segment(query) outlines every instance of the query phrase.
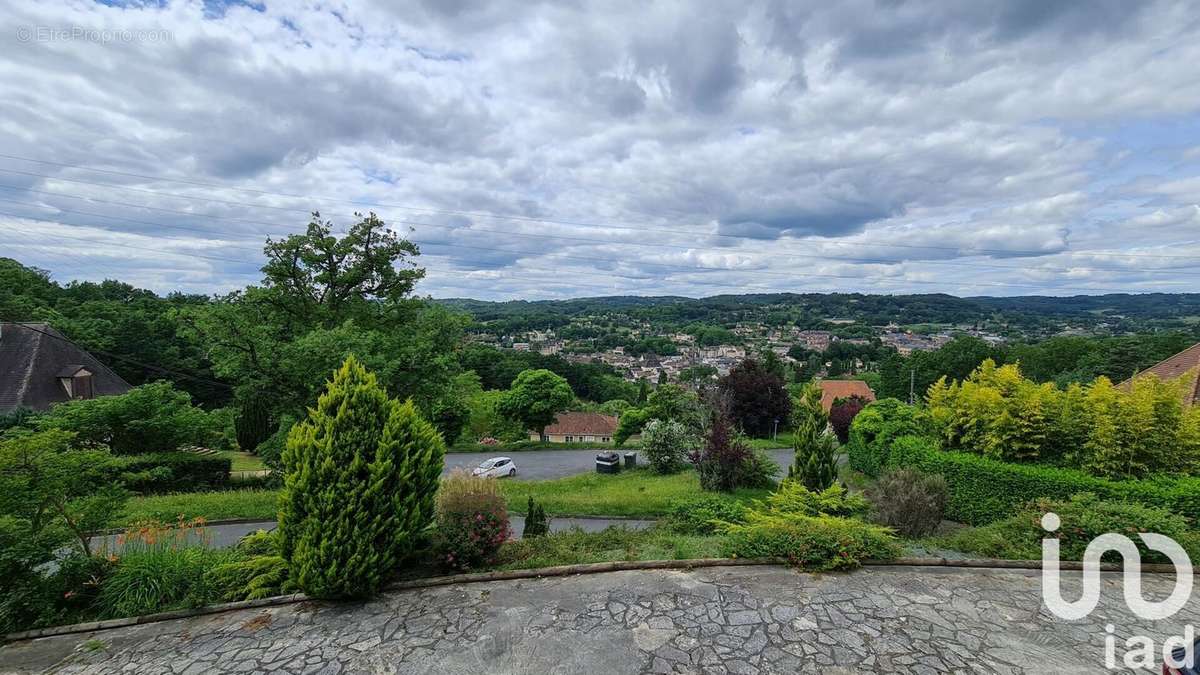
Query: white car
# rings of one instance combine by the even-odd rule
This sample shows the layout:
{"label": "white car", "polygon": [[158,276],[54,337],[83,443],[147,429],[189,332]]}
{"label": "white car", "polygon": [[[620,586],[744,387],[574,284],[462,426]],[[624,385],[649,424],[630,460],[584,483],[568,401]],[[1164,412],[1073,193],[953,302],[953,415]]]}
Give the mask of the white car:
{"label": "white car", "polygon": [[510,457],[494,457],[483,462],[471,472],[476,476],[495,477],[515,476],[517,472],[517,467]]}

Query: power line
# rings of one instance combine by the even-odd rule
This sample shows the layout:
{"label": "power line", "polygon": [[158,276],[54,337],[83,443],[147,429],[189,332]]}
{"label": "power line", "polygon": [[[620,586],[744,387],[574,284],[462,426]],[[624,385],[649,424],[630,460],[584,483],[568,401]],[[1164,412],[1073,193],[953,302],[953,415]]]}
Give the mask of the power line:
{"label": "power line", "polygon": [[[770,270],[738,270],[726,268],[701,268],[689,266],[678,266],[680,271],[691,272],[709,271],[732,272],[743,272],[791,277],[862,280],[862,275],[846,275],[817,273],[781,272]],[[958,286],[979,287],[993,287],[1038,289],[1044,287],[1039,284],[1025,284],[1006,282],[956,282]],[[259,263],[232,258],[194,253],[166,252],[170,254],[181,255],[256,266]],[[48,235],[94,243],[108,243],[137,250],[143,250],[163,254],[163,250],[112,242],[105,242],[68,235]],[[1110,289],[1098,287],[1057,286],[1056,289],[1100,292],[1125,293],[1128,289]],[[0,215],[56,224],[63,224],[59,221],[26,216],[0,211]],[[948,282],[925,280],[904,279],[902,283],[922,285],[947,286]],[[717,286],[725,288],[744,288],[743,285],[706,283],[698,281],[688,281],[689,284]],[[492,252],[500,252],[521,253],[521,251],[463,245],[462,248],[476,248]],[[575,257],[594,262],[598,257],[569,256],[565,254],[558,254],[562,257]],[[644,264],[675,267],[666,263],[638,262]],[[424,243],[424,245],[459,246],[456,244]],[[191,241],[159,236],[164,239],[187,242]],[[147,224],[170,228],[170,226],[142,221]],[[478,261],[462,260],[467,263],[482,264]],[[631,281],[637,281],[637,279],[626,276],[621,277]],[[572,274],[586,274],[578,271]]]}
{"label": "power line", "polygon": [[[4,158],[155,181],[172,182],[203,187],[239,191],[261,195],[326,202],[334,202],[366,207],[400,209],[444,215],[453,215],[465,217],[501,219],[595,229],[617,229],[643,233],[648,231],[674,234],[691,237],[697,236],[698,232],[654,227],[591,223],[524,216],[512,216],[482,212],[447,210],[391,203],[318,197],[224,185],[214,183],[92,168],[83,165],[60,163],[0,153],[0,158]],[[165,192],[116,184],[55,176],[4,168],[0,168],[1,172],[89,185],[121,189],[181,199],[201,200],[224,204],[285,211],[311,213],[311,210],[234,201],[216,198]],[[904,244],[889,242],[852,242],[822,241],[821,245],[856,246],[867,245],[890,248],[951,251],[966,255],[978,255],[983,254],[1041,256],[1062,253],[1034,250],[977,248],[966,250],[962,247]],[[1090,251],[1073,251],[1073,253],[1097,256],[1196,260],[1200,257],[1165,254],[1125,253]],[[737,240],[761,241],[743,236],[713,233],[706,236]]]}
{"label": "power line", "polygon": [[[637,246],[657,249],[670,248],[688,251],[695,250],[728,253],[728,249],[688,245],[629,242],[489,229],[472,226],[468,231],[490,233],[529,238],[585,242],[611,246]],[[217,220],[275,227],[280,225],[260,221],[164,208],[40,190],[29,190],[0,183],[2,189],[20,190],[72,199]],[[1174,276],[1200,276],[1200,272],[1186,272],[1175,269],[1145,269],[1131,270],[1120,268],[1075,266],[1068,268],[1038,267],[1036,271],[1068,274],[1076,271],[1119,272],[1145,274],[1168,274]],[[90,216],[170,228],[183,229],[210,234],[208,230],[158,223],[118,216],[73,210],[50,205],[0,198],[0,201]],[[788,258],[808,258],[866,264],[893,265],[903,262],[889,259],[844,257],[787,252]],[[920,261],[922,265],[978,268],[1020,272],[1024,268],[971,262],[939,261]],[[461,229],[446,225],[405,220],[393,220],[390,222],[416,227],[429,227],[456,231]],[[691,266],[698,270],[731,271],[727,268]],[[793,274],[765,271],[761,273],[789,276]],[[612,259],[593,255],[592,259]],[[542,254],[542,251],[528,251],[532,254]],[[257,233],[264,236],[270,233]]]}

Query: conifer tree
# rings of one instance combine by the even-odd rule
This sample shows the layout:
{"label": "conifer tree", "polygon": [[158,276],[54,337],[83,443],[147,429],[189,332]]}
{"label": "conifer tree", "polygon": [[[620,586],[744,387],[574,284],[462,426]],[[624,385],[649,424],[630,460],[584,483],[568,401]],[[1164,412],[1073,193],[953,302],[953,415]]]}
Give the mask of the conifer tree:
{"label": "conifer tree", "polygon": [[337,372],[306,420],[292,427],[283,456],[284,478],[279,527],[284,558],[288,561],[291,576],[306,594],[320,598],[367,597],[376,593],[434,517],[434,500],[444,459],[445,445],[433,426],[420,417],[411,401],[403,404],[389,398],[376,379],[352,355]]}
{"label": "conifer tree", "polygon": [[830,487],[835,481],[837,476],[836,459],[836,445],[834,437],[826,431],[824,416],[808,415],[801,420],[794,432],[794,464],[789,470],[789,477],[798,480],[808,489],[818,492]]}

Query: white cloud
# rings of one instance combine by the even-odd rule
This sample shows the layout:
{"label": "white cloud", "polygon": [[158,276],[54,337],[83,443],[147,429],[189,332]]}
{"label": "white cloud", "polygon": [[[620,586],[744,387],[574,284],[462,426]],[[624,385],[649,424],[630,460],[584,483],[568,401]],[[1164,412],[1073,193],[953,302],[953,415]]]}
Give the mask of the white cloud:
{"label": "white cloud", "polygon": [[[1006,3],[869,2],[799,3],[771,0],[716,8],[675,1],[606,4],[533,2],[267,3],[263,7],[195,1],[121,7],[84,2],[35,4],[0,0],[0,153],[148,176],[115,175],[0,157],[0,248],[63,279],[115,276],[159,290],[220,291],[250,282],[262,237],[300,229],[313,209],[345,226],[361,201],[420,242],[431,272],[419,290],[437,295],[556,297],[624,292],[699,295],[750,290],[839,290],[1010,294],[1162,289],[1166,270],[1198,269],[1196,177],[1184,163],[1200,144],[1195,136],[1145,137],[1125,131],[1131,123],[1194,116],[1200,107],[1191,64],[1200,61],[1200,41],[1186,2]],[[119,39],[20,39],[23,30],[76,28],[114,30]],[[102,254],[130,236],[157,250],[123,256]],[[60,253],[87,243],[101,242],[70,265]],[[169,270],[178,250],[207,256]],[[135,39],[149,30],[166,32],[167,39]],[[51,229],[19,216],[57,220]]]}

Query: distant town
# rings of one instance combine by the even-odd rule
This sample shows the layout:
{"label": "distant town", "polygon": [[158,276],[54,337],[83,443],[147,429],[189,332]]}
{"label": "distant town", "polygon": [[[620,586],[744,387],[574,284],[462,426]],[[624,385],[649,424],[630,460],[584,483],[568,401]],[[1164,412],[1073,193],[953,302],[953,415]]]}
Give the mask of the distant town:
{"label": "distant town", "polygon": [[[575,363],[603,363],[614,368],[628,381],[689,381],[697,378],[688,376],[689,372],[702,374],[704,379],[723,376],[747,357],[770,351],[789,364],[800,362],[803,354],[824,354],[836,342],[849,345],[890,347],[903,356],[919,351],[935,350],[950,342],[955,336],[970,335],[996,345],[1005,343],[1006,338],[968,325],[958,326],[932,333],[919,333],[893,323],[871,328],[872,337],[840,337],[831,330],[808,330],[793,326],[769,326],[759,322],[738,323],[730,331],[738,344],[700,345],[696,336],[690,333],[656,331],[648,322],[628,330],[627,337],[638,341],[651,340],[658,344],[670,343],[677,354],[663,354],[650,351],[632,355],[623,345],[600,350],[590,346],[593,341],[564,339],[555,329],[527,331],[503,335],[476,333],[471,337],[475,341],[506,349],[558,356]],[[853,373],[870,366],[860,359],[853,359],[849,371]],[[834,324],[854,325],[854,320],[836,319],[826,320]]]}

